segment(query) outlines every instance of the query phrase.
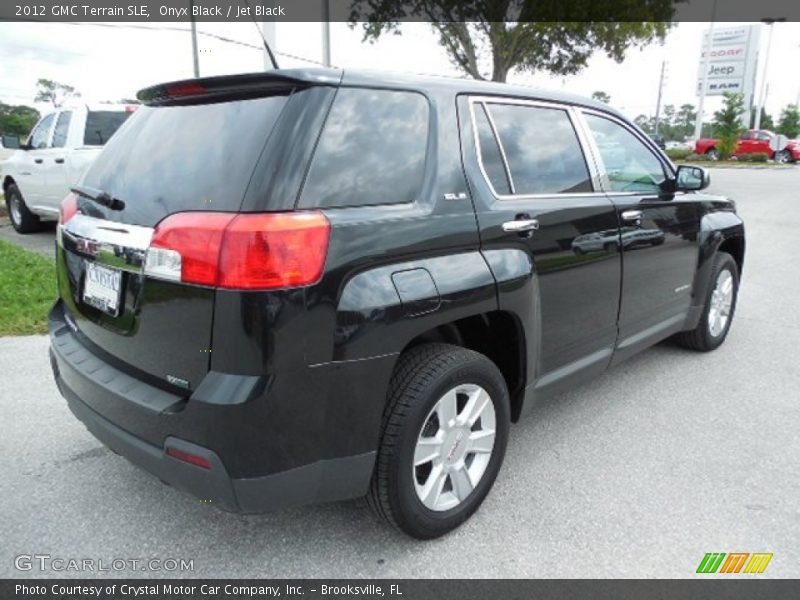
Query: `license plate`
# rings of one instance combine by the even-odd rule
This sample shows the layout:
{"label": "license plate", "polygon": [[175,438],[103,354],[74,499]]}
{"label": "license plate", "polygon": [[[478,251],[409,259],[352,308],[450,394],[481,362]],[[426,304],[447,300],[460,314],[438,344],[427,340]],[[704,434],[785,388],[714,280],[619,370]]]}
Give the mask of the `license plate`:
{"label": "license plate", "polygon": [[100,266],[86,261],[83,296],[84,302],[112,316],[117,316],[119,309],[121,282],[121,271]]}

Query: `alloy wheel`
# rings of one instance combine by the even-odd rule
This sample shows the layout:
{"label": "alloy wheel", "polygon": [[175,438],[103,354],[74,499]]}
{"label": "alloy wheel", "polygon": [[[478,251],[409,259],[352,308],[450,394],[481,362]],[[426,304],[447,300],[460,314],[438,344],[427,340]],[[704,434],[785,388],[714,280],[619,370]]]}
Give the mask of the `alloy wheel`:
{"label": "alloy wheel", "polygon": [[708,319],[708,324],[709,332],[712,337],[718,337],[724,332],[729,321],[733,299],[734,287],[732,274],[727,269],[723,269],[718,276],[710,300]]}
{"label": "alloy wheel", "polygon": [[10,217],[12,221],[15,225],[19,226],[22,220],[22,215],[20,201],[19,197],[15,194],[9,195],[8,201]]}
{"label": "alloy wheel", "polygon": [[448,391],[436,403],[423,424],[416,444],[412,468],[417,497],[429,510],[444,511],[452,509],[464,502],[481,480],[489,464],[494,446],[496,434],[496,417],[494,405],[490,396],[482,387],[472,384],[462,384]]}

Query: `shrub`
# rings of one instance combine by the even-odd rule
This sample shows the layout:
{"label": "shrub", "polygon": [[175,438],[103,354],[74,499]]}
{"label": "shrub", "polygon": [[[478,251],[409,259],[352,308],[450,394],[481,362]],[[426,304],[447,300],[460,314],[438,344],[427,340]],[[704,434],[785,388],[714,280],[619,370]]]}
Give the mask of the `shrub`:
{"label": "shrub", "polygon": [[734,152],[738,143],[738,136],[734,135],[725,135],[718,140],[717,149],[721,160],[726,160],[730,159]]}
{"label": "shrub", "polygon": [[689,148],[666,148],[666,153],[669,158],[673,160],[681,160],[685,159],[693,153]]}
{"label": "shrub", "polygon": [[705,154],[700,154],[690,153],[684,158],[688,162],[702,162],[711,160],[709,156]]}
{"label": "shrub", "polygon": [[769,159],[769,155],[766,153],[760,152],[758,153],[754,153],[739,155],[738,159],[743,162],[766,163]]}

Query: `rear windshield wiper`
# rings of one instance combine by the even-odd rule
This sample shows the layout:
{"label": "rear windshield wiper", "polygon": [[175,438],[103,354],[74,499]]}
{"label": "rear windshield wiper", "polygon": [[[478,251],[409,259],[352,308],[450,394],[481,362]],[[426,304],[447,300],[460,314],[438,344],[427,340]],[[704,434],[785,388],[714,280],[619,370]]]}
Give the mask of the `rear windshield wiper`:
{"label": "rear windshield wiper", "polygon": [[113,197],[106,192],[94,188],[83,186],[76,186],[71,188],[71,191],[77,194],[106,207],[112,210],[122,210],[126,207],[124,201]]}

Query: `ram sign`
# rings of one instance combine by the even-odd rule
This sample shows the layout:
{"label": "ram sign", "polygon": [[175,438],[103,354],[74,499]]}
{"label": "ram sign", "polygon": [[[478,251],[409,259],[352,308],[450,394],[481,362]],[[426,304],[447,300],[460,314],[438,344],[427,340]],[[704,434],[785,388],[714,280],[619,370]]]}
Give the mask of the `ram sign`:
{"label": "ram sign", "polygon": [[[706,95],[720,95],[726,92],[736,92],[745,94],[745,106],[750,106],[755,83],[759,44],[760,25],[754,25],[713,30],[713,39],[709,47],[709,30],[704,32],[698,73],[697,94],[701,94],[705,71],[707,68],[707,88]],[[705,61],[707,52],[709,61]]]}

